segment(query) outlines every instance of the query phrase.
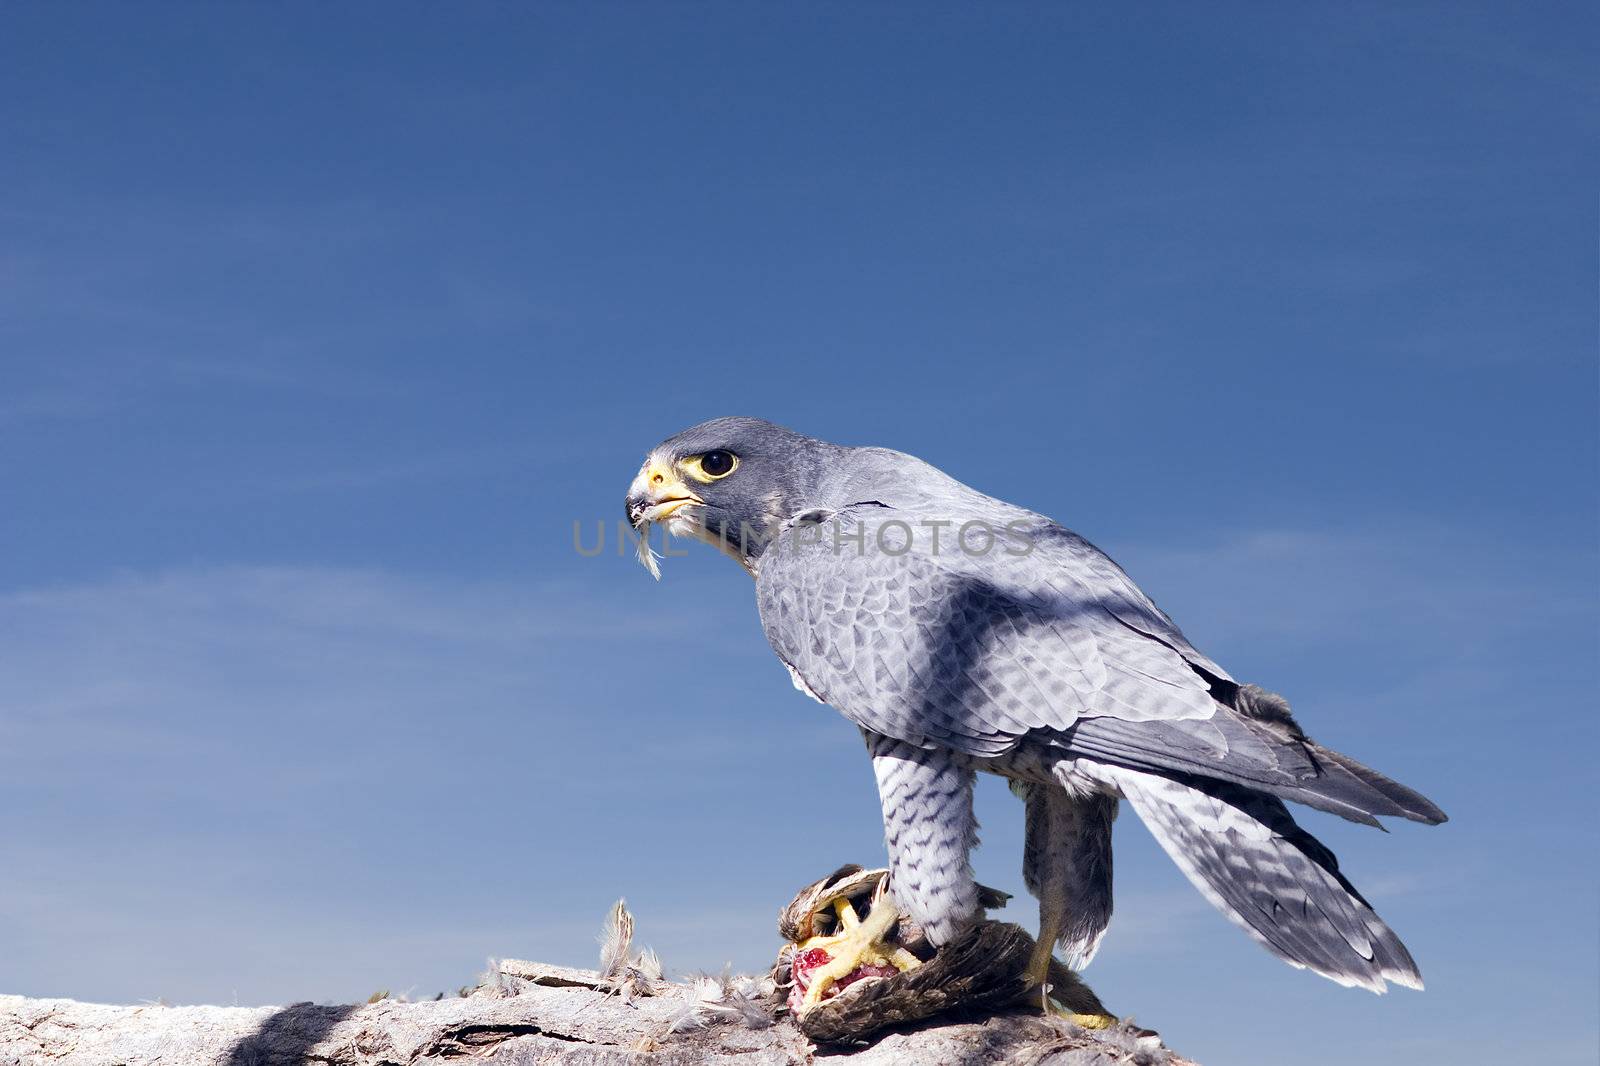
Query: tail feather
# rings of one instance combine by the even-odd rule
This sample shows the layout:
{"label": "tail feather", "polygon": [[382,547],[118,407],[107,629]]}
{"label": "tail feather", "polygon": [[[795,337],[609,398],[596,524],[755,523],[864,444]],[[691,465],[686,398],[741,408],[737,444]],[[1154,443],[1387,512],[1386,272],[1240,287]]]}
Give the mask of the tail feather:
{"label": "tail feather", "polygon": [[1401,817],[1431,825],[1444,823],[1448,818],[1440,808],[1418,792],[1341,753],[1309,741],[1307,746],[1326,776],[1320,780],[1339,781],[1344,791],[1361,794],[1369,798],[1365,809],[1372,814]]}
{"label": "tail feather", "polygon": [[1420,990],[1422,979],[1411,954],[1338,869],[1334,854],[1294,822],[1281,800],[1222,782],[1185,782],[1150,773],[1106,765],[1100,772],[1127,798],[1164,849],[1208,900],[1271,952],[1294,966],[1310,969],[1341,984],[1384,993],[1387,981]]}
{"label": "tail feather", "polygon": [[1349,757],[1304,738],[1303,734],[1285,735],[1273,731],[1270,724],[1233,713],[1230,708],[1207,720],[1175,720],[1128,722],[1109,717],[1083,718],[1075,725],[1066,744],[1073,753],[1136,770],[1170,772],[1233,783],[1317,808],[1356,822],[1382,828],[1378,817],[1401,817],[1430,824],[1444,822],[1446,815],[1422,795]]}

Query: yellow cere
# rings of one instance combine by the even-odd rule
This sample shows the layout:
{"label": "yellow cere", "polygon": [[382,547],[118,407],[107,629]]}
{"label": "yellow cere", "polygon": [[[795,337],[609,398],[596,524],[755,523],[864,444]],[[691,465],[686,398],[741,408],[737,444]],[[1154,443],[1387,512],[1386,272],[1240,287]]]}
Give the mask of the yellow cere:
{"label": "yellow cere", "polygon": [[648,465],[643,476],[648,491],[655,497],[660,498],[668,494],[672,489],[684,487],[677,473],[669,466],[659,461],[652,460]]}

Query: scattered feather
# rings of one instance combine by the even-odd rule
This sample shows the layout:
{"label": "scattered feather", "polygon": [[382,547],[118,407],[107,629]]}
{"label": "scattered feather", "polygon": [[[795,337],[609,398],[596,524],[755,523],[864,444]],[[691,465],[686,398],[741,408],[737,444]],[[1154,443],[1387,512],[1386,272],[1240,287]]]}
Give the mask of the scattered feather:
{"label": "scattered feather", "polygon": [[627,1002],[637,996],[654,994],[654,984],[662,980],[662,967],[658,956],[651,948],[634,955],[633,951],[634,919],[620,898],[608,914],[600,939],[600,971],[602,979]]}
{"label": "scattered feather", "polygon": [[1158,1035],[1130,1024],[1124,1021],[1115,1026],[1094,1032],[1095,1038],[1110,1050],[1120,1054],[1115,1061],[1122,1066],[1167,1066],[1173,1059],[1171,1052],[1163,1046]]}
{"label": "scattered feather", "polygon": [[476,984],[472,989],[462,989],[462,995],[481,994],[492,997],[508,997],[516,994],[515,980],[502,972],[499,960],[489,956],[486,962],[486,969],[478,976]]}
{"label": "scattered feather", "polygon": [[765,1029],[773,1024],[772,1017],[761,1001],[771,992],[770,981],[744,975],[732,976],[726,968],[720,976],[700,974],[690,983],[689,996],[668,1020],[668,1032],[678,1032],[697,1029],[721,1022],[735,1022],[751,1029]]}
{"label": "scattered feather", "polygon": [[667,1032],[682,1032],[705,1027],[715,1016],[711,1005],[721,999],[721,985],[716,979],[708,976],[701,976],[691,981],[689,997],[668,1017]]}
{"label": "scattered feather", "polygon": [[600,941],[600,971],[603,978],[618,978],[629,964],[634,930],[634,921],[623,899],[618,899],[609,913],[603,926]]}

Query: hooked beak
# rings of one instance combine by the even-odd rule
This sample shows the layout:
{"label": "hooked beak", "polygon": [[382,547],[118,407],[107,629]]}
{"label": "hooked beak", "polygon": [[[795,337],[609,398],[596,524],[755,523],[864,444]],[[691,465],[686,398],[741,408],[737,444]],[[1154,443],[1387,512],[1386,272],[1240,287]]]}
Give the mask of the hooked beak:
{"label": "hooked beak", "polygon": [[686,506],[703,503],[702,499],[690,489],[670,466],[652,458],[646,463],[631,485],[625,501],[627,517],[631,526],[637,530],[667,518]]}

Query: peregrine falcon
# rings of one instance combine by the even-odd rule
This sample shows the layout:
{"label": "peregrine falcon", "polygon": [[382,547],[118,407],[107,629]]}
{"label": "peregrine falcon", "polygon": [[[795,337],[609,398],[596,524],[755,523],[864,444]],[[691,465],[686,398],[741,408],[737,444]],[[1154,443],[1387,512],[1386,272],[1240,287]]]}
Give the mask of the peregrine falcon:
{"label": "peregrine falcon", "polygon": [[833,445],[758,419],[711,420],[668,439],[650,453],[626,496],[627,515],[647,553],[650,524],[718,546],[752,574],[764,634],[799,688],[860,727],[877,776],[891,870],[891,894],[848,936],[806,994],[812,1004],[860,963],[902,908],[939,946],[983,916],[969,855],[977,840],[971,793],[978,770],[1006,777],[1025,806],[1024,881],[1039,903],[1040,935],[1028,979],[1043,990],[1054,946],[1075,970],[1092,958],[1112,915],[1112,823],[1122,799],[1130,804],[1174,862],[1208,901],[1279,958],[1343,984],[1383,992],[1388,982],[1421,989],[1420,973],[1408,951],[1339,869],[1331,851],[1295,823],[1285,799],[1376,827],[1385,815],[1437,825],[1445,813],[1418,793],[1307,737],[1282,697],[1236,679],[1198,649],[1104,552],[1048,518],[984,495],[913,456],[883,448]]}

